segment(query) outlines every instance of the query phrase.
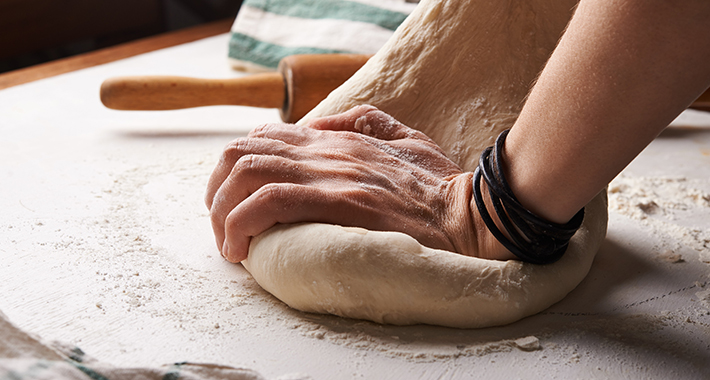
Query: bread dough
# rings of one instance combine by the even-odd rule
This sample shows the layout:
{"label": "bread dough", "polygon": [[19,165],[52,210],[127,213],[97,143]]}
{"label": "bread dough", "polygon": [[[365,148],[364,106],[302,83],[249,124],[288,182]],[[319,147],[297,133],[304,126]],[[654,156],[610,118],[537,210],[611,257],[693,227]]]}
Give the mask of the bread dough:
{"label": "bread dough", "polygon": [[[379,232],[321,224],[278,225],[253,239],[245,266],[261,286],[292,307],[303,311],[332,314],[394,324],[422,323],[465,328],[482,327],[506,324],[543,310],[561,299],[584,279],[605,236],[607,219],[606,196],[603,191],[587,206],[585,220],[562,259],[553,264],[540,266],[513,261],[491,261],[424,247],[407,235],[394,232]],[[390,114],[405,124],[422,131],[435,140],[466,172],[474,169],[481,151],[492,144],[499,132],[511,126],[518,114],[528,90],[556,43],[571,15],[575,1],[547,1],[424,0],[400,27],[390,41],[359,71],[303,119],[340,113],[360,104],[371,104]]]}
{"label": "bread dough", "polygon": [[539,266],[513,260],[505,261],[486,260],[425,247],[404,233],[370,231],[359,228],[310,223],[293,225],[278,225],[253,239],[245,266],[263,288],[292,307],[307,312],[326,313],[384,323],[403,325],[422,323],[463,328],[476,328],[507,324],[541,311],[560,300],[580,282],[587,273],[606,228],[606,203],[604,197],[598,197],[588,206],[585,225],[578,231],[564,256],[554,264]]}
{"label": "bread dough", "polygon": [[386,45],[343,85],[334,91],[302,120],[300,124],[312,118],[344,112],[357,105],[370,104],[389,114],[407,126],[420,130],[439,144],[449,157],[466,171],[475,170],[480,153],[487,147],[493,145],[496,136],[503,130],[511,127],[518,115],[530,88],[556,44],[570,18],[576,1],[564,0],[495,1],[483,0],[423,0],[398,29]]}

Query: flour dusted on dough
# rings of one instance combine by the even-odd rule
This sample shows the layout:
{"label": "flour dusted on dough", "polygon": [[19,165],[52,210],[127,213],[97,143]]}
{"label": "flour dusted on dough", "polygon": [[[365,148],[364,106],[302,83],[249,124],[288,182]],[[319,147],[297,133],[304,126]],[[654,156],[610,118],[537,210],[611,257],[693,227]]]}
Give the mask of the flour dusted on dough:
{"label": "flour dusted on dough", "polygon": [[420,130],[437,142],[453,161],[467,171],[474,169],[481,151],[492,144],[496,136],[503,130],[512,126],[519,113],[529,89],[551,53],[571,16],[576,0],[485,1],[479,0],[424,0],[418,5],[383,48],[343,85],[334,91],[299,123],[316,117],[341,113],[361,104],[370,104],[389,114],[407,126]]}
{"label": "flour dusted on dough", "polygon": [[[537,266],[516,261],[490,261],[424,247],[407,235],[393,232],[378,232],[320,224],[279,225],[253,239],[245,266],[262,287],[295,309],[395,324],[423,323],[457,327],[483,327],[509,323],[542,310],[561,299],[584,278],[605,235],[607,218],[605,194],[600,194],[587,206],[585,220],[562,259],[551,265]],[[514,123],[530,86],[554,47],[570,17],[576,1],[546,1],[423,0],[394,34],[393,38],[349,80],[334,92],[302,120],[344,112],[359,104],[371,104],[390,114],[406,125],[422,131],[436,141],[454,162],[469,172],[474,169],[481,151],[491,145],[498,134]]]}
{"label": "flour dusted on dough", "polygon": [[481,259],[425,247],[404,233],[371,231],[365,229],[313,223],[290,225],[278,225],[255,238],[251,244],[248,259],[242,263],[263,288],[292,307],[307,312],[326,313],[384,323],[405,325],[422,323],[464,328],[472,328],[506,324],[543,310],[561,299],[580,282],[589,269],[606,227],[606,203],[604,197],[599,197],[587,207],[587,220],[576,236],[563,258],[555,264],[540,266],[513,261],[497,261]]}

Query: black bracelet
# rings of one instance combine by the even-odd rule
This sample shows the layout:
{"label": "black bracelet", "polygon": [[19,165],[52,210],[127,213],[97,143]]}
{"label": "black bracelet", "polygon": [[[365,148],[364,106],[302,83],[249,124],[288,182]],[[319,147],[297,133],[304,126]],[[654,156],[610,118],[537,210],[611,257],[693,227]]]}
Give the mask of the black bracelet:
{"label": "black bracelet", "polygon": [[[531,212],[521,205],[510,188],[503,174],[503,162],[502,153],[504,142],[509,130],[505,130],[497,138],[494,147],[487,148],[480,156],[479,165],[474,173],[473,182],[473,194],[478,211],[487,227],[500,243],[522,261],[538,264],[547,264],[552,263],[560,259],[566,250],[570,240],[580,226],[584,218],[584,209],[580,210],[570,221],[564,224],[559,224],[548,221]],[[499,230],[486,208],[482,195],[480,185],[481,177],[487,183],[491,200],[495,211],[502,224],[510,237],[510,240]]]}

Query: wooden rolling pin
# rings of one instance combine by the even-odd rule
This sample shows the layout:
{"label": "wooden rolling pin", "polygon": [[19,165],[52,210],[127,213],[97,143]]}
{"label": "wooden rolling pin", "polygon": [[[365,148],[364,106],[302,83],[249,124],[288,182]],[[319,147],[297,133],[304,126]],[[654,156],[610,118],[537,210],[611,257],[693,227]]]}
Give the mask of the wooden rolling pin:
{"label": "wooden rolling pin", "polygon": [[109,78],[102,84],[100,92],[101,101],[108,108],[120,110],[170,110],[195,107],[219,105],[237,105],[280,109],[282,120],[289,123],[295,123],[318,104],[332,91],[343,83],[351,76],[369,59],[370,55],[338,54],[319,55],[292,55],[281,60],[277,73],[265,73],[230,79],[202,79],[172,76],[142,76]]}
{"label": "wooden rolling pin", "polygon": [[[284,58],[279,65],[277,73],[256,74],[232,79],[202,79],[172,76],[148,76],[118,77],[105,80],[101,87],[100,94],[102,103],[108,108],[120,110],[168,110],[217,105],[237,105],[280,109],[282,121],[293,123],[300,119],[325,98],[328,94],[347,80],[369,59],[370,55],[338,54],[320,55],[295,55]],[[710,111],[710,90],[707,90],[690,107],[700,110]]]}

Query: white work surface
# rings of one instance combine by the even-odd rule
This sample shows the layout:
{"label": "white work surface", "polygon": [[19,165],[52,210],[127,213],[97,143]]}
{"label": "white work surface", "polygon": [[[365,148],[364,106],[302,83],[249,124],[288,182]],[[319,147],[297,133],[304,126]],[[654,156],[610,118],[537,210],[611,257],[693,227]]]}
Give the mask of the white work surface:
{"label": "white work surface", "polygon": [[[0,309],[17,325],[44,338],[74,343],[99,360],[122,366],[152,366],[183,361],[216,363],[251,368],[270,378],[297,372],[318,379],[621,378],[710,379],[710,114],[687,111],[646,150],[611,186],[609,234],[586,280],[565,299],[544,312],[508,326],[478,330],[463,330],[426,326],[397,327],[293,311],[259,288],[242,266],[225,262],[216,250],[203,197],[206,182],[225,144],[259,124],[279,121],[278,111],[233,107],[220,107],[164,112],[127,112],[107,110],[99,103],[98,88],[105,78],[122,75],[167,74],[220,78],[233,77],[226,60],[228,36],[224,35],[0,91]],[[539,340],[540,349],[525,351],[514,340],[528,337]]]}

